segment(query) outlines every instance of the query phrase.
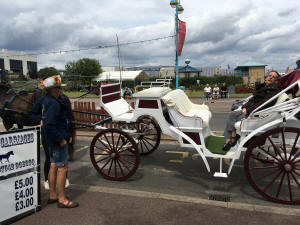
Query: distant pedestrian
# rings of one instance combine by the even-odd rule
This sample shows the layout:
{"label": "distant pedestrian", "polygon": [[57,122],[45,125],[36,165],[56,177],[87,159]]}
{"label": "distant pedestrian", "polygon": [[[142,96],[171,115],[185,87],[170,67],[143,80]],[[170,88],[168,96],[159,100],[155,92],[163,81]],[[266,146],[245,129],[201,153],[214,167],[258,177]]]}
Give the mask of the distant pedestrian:
{"label": "distant pedestrian", "polygon": [[214,99],[218,99],[219,97],[219,92],[220,90],[217,84],[216,83],[213,89],[213,97]]}
{"label": "distant pedestrian", "polygon": [[80,92],[82,88],[82,86],[80,82],[79,81],[78,88],[79,93]]}
{"label": "distant pedestrian", "polygon": [[226,85],[226,83],[223,83],[221,87],[220,94],[221,92],[221,98],[226,98],[228,93],[228,89]]}
{"label": "distant pedestrian", "polygon": [[210,84],[206,84],[205,88],[204,89],[204,93],[207,100],[209,100],[211,98],[212,90],[212,88],[208,85]]}

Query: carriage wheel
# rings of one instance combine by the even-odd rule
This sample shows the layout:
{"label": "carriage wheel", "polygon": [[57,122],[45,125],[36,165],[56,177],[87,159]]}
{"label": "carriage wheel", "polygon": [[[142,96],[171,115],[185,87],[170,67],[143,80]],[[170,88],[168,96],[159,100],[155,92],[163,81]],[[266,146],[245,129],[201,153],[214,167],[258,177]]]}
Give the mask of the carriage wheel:
{"label": "carriage wheel", "polygon": [[145,133],[143,134],[138,136],[136,141],[141,155],[147,155],[152,153],[156,150],[160,143],[161,136],[161,132],[160,128],[154,120],[150,118],[141,118],[137,120],[137,132],[140,133]]}
{"label": "carriage wheel", "polygon": [[134,174],[137,169],[139,162],[139,154],[138,149],[135,142],[129,135],[124,132],[120,130],[114,129],[106,129],[99,132],[93,139],[91,143],[90,150],[90,156],[92,163],[95,168],[104,178],[112,180],[124,180],[128,178]]}
{"label": "carriage wheel", "polygon": [[290,204],[299,204],[300,202],[300,129],[287,127],[288,128],[277,128],[269,131],[256,138],[253,143],[248,149],[245,156],[245,170],[248,180],[255,190],[268,199],[275,202]]}

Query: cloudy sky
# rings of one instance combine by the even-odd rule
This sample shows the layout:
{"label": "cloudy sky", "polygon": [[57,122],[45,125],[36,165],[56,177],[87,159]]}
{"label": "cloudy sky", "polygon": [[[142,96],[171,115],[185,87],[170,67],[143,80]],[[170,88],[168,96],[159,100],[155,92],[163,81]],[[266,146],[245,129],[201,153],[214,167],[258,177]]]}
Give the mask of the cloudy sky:
{"label": "cloudy sky", "polygon": [[[120,43],[152,39],[172,35],[174,31],[174,10],[169,5],[169,0],[35,0],[0,0],[0,27],[1,31],[0,40],[0,49],[4,48],[9,50],[24,51],[30,54],[42,52],[86,48],[116,44],[116,34],[118,35]],[[248,61],[256,61],[267,64],[272,68],[284,71],[287,66],[295,66],[296,59],[300,58],[300,9],[299,0],[193,0],[180,0],[185,12],[179,18],[187,22],[187,33],[182,55],[179,59],[179,65],[184,65],[184,59],[189,58],[192,66],[215,66],[220,65],[225,69],[229,63],[231,68]],[[121,62],[123,66],[168,65],[174,65],[175,52],[174,39],[168,39],[125,46],[121,46]],[[104,66],[118,65],[117,48],[111,48],[55,54],[39,55],[38,59],[39,67],[52,66],[63,69],[65,62],[85,57],[95,58]]]}

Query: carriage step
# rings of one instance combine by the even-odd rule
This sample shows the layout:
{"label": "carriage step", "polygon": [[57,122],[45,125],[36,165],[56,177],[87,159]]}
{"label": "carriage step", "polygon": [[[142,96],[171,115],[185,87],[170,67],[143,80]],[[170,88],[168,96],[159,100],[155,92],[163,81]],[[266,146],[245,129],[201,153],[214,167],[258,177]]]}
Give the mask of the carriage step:
{"label": "carriage step", "polygon": [[228,177],[227,173],[215,172],[213,176],[215,177],[219,177],[226,178]]}

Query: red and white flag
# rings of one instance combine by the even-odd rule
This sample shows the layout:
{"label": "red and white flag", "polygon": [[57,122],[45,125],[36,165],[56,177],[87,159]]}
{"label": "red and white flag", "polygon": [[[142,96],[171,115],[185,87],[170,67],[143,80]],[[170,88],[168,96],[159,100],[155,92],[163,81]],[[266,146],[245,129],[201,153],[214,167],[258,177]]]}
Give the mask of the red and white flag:
{"label": "red and white flag", "polygon": [[185,39],[186,31],[186,23],[184,21],[178,20],[179,33],[178,40],[178,56],[180,56],[182,51]]}

